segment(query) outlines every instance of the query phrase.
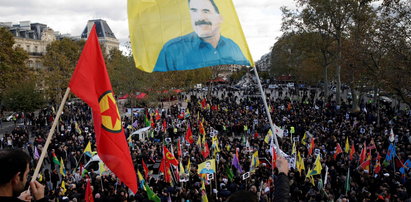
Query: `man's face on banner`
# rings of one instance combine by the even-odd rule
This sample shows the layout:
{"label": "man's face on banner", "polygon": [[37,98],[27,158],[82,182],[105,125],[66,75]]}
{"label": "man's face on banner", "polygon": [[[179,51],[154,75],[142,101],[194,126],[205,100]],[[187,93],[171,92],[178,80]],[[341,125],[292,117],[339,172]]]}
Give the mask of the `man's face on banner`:
{"label": "man's face on banner", "polygon": [[211,169],[211,162],[207,161],[206,164],[206,166],[204,166],[208,169]]}
{"label": "man's face on banner", "polygon": [[192,24],[194,30],[200,38],[210,38],[220,34],[220,26],[222,19],[220,15],[216,10],[210,1],[211,0],[190,0],[189,5]]}

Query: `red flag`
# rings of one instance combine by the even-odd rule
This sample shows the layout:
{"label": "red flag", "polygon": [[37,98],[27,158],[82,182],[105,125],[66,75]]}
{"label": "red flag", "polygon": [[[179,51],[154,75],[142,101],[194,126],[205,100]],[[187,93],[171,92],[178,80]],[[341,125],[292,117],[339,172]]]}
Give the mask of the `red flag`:
{"label": "red flag", "polygon": [[374,169],[374,173],[377,174],[381,171],[381,165],[379,161],[377,161],[375,166]]}
{"label": "red flag", "polygon": [[172,178],[171,174],[170,167],[168,167],[165,172],[164,174],[164,178],[165,182],[170,183],[172,182]]}
{"label": "red flag", "polygon": [[176,117],[179,119],[184,119],[185,117],[185,112],[183,111]]}
{"label": "red flag", "polygon": [[381,166],[380,161],[381,157],[379,153],[378,154],[376,159],[376,163],[374,169],[374,173],[377,174],[381,171]]}
{"label": "red flag", "polygon": [[[168,183],[172,182],[171,181],[170,164],[167,159],[168,158],[167,155],[169,153],[172,155],[164,145],[163,150],[163,156],[159,169],[164,175],[164,181]],[[173,157],[174,159],[174,156]]]}
{"label": "red flag", "polygon": [[350,160],[354,159],[353,158],[354,152],[355,154],[355,149],[354,144],[351,144],[350,154],[349,154],[350,156]]}
{"label": "red flag", "polygon": [[369,153],[367,158],[366,161],[365,161],[362,163],[361,163],[360,167],[364,169],[365,170],[369,170],[367,171],[371,170],[369,169],[371,162],[371,153]]}
{"label": "red flag", "polygon": [[185,137],[186,141],[191,144],[195,142],[194,141],[192,131],[190,125],[188,125],[188,126]]}
{"label": "red flag", "polygon": [[99,156],[112,172],[135,193],[137,192],[137,181],[136,174],[122,126],[122,124],[114,96],[104,60],[97,37],[95,26],[93,26],[77,65],[70,81],[69,86],[74,94],[88,104],[92,108],[93,114],[93,118],[97,149]]}
{"label": "red flag", "polygon": [[272,151],[272,169],[276,168],[276,164],[277,158],[276,150],[275,150],[274,146],[271,147]]}
{"label": "red flag", "polygon": [[182,152],[180,138],[178,140],[178,156],[181,157],[182,157]]}
{"label": "red flag", "polygon": [[334,158],[335,160],[338,154],[342,153],[342,149],[339,143],[337,143],[336,150],[334,154]]}
{"label": "red flag", "polygon": [[92,189],[91,188],[90,180],[89,179],[85,180],[87,181],[85,195],[85,201],[88,202],[94,202],[93,193]]}
{"label": "red flag", "polygon": [[155,118],[156,120],[160,120],[161,118],[160,114],[159,116],[159,112],[156,108],[155,114]]}
{"label": "red flag", "polygon": [[202,152],[201,152],[204,158],[207,158],[209,156],[210,152],[207,141],[206,141],[204,145],[204,148]]}
{"label": "red flag", "polygon": [[366,144],[364,141],[364,145],[361,152],[360,157],[360,163],[361,165],[364,161],[366,157]]}
{"label": "red flag", "polygon": [[172,153],[165,147],[167,146],[163,146],[164,154],[166,159],[166,163],[169,164],[171,163],[172,164],[176,166],[178,166],[179,163]]}
{"label": "red flag", "polygon": [[167,129],[167,123],[164,119],[163,124],[163,129],[165,133]]}
{"label": "red flag", "polygon": [[150,124],[151,128],[156,128],[156,124],[151,116],[150,121],[151,123]]}
{"label": "red flag", "polygon": [[206,100],[204,97],[201,102],[202,107],[203,109],[206,108],[207,105]]}
{"label": "red flag", "polygon": [[314,143],[315,138],[311,138],[311,141],[309,150],[308,155],[311,155],[313,151],[315,146],[315,141]]}
{"label": "red flag", "polygon": [[170,164],[168,163],[167,162],[165,155],[162,160],[159,168],[160,172],[162,172],[164,175],[164,181],[168,183],[171,182]]}
{"label": "red flag", "polygon": [[164,154],[163,157],[159,167],[160,172],[164,173],[165,174],[167,169],[170,167],[170,164],[168,163],[167,162]]}
{"label": "red flag", "polygon": [[143,159],[142,160],[142,165],[144,170],[145,176],[146,181],[148,178],[149,170]]}

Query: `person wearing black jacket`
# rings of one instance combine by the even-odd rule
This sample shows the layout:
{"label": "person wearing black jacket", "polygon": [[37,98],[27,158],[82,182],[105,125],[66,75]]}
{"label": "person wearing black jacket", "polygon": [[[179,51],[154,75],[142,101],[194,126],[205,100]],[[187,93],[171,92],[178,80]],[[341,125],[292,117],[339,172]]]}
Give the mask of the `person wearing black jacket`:
{"label": "person wearing black jacket", "polygon": [[46,201],[44,194],[44,186],[35,180],[30,182],[30,192],[24,191],[28,176],[29,171],[29,167],[30,157],[26,153],[21,150],[0,150],[0,169],[0,201],[31,201],[31,199],[35,199],[37,201]]}
{"label": "person wearing black jacket", "polygon": [[[280,156],[279,156],[277,160],[277,166],[279,173],[275,181],[274,200],[272,201],[277,202],[286,202],[290,201],[290,188],[288,176],[289,166],[288,162],[284,157]],[[244,191],[240,191],[233,194],[228,198],[227,202],[239,202],[243,201],[254,202],[258,202],[258,198],[256,194],[250,191],[246,191],[242,190]]]}
{"label": "person wearing black jacket", "polygon": [[288,175],[289,167],[288,161],[284,158],[284,157],[280,156],[277,160],[277,165],[279,173],[276,180],[275,181],[274,200],[274,201],[279,202],[285,202],[289,201],[290,197],[290,187]]}

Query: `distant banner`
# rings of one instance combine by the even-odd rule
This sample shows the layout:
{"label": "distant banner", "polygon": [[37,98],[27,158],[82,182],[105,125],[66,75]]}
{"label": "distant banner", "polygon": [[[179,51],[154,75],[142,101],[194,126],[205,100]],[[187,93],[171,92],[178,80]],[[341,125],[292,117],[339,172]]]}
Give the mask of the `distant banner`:
{"label": "distant banner", "polygon": [[216,172],[215,159],[209,159],[211,160],[206,160],[206,161],[198,165],[198,174],[214,174]]}
{"label": "distant banner", "polygon": [[234,64],[239,65],[254,66],[254,64],[239,21],[233,4],[231,0],[128,0],[128,14],[130,37],[134,60],[137,68],[147,72],[151,72],[156,71],[160,72],[195,69],[205,67]]}

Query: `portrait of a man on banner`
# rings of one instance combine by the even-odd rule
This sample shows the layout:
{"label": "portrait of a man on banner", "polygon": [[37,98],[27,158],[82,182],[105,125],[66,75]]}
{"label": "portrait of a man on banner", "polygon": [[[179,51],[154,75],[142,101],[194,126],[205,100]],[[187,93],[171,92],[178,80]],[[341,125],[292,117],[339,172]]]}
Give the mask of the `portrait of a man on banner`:
{"label": "portrait of a man on banner", "polygon": [[167,0],[128,0],[128,7],[130,38],[132,43],[133,55],[137,68],[147,72],[160,71],[160,72],[182,70],[187,70],[220,65],[228,65],[232,64],[239,65],[250,66],[254,65],[236,13],[231,0],[185,0],[181,1]]}
{"label": "portrait of a man on banner", "polygon": [[198,174],[214,174],[216,172],[215,159],[211,159],[213,160],[208,160],[198,165]]}

